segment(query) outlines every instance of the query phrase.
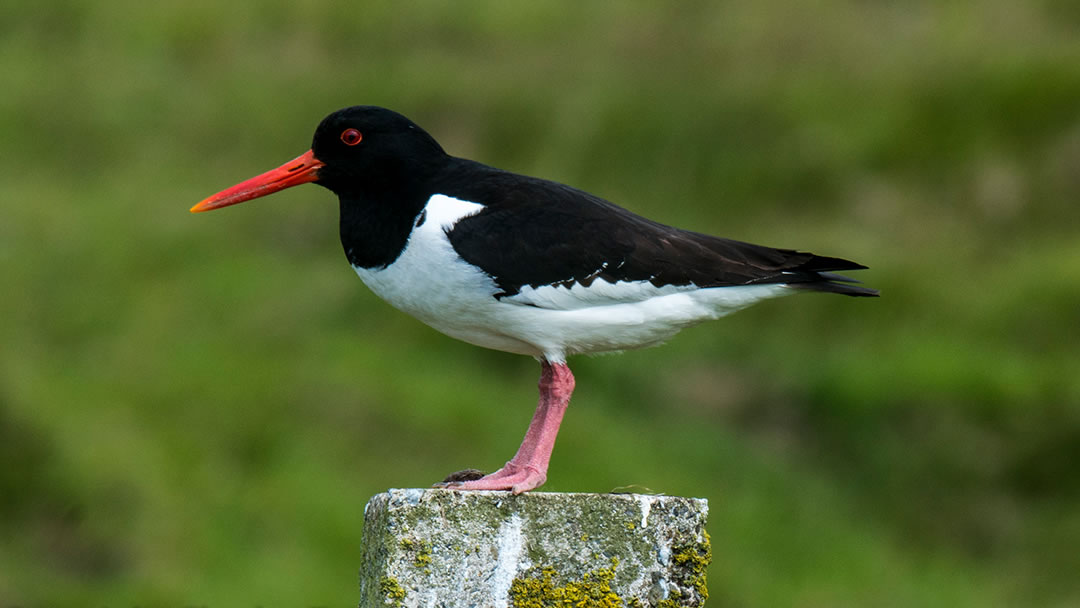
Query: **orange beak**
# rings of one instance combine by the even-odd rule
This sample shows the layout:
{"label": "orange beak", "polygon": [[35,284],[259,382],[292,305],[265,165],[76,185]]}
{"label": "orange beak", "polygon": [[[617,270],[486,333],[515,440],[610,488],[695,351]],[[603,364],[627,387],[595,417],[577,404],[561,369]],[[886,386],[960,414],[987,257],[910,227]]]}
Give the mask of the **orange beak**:
{"label": "orange beak", "polygon": [[318,172],[325,164],[314,156],[311,150],[277,168],[242,182],[205,199],[190,209],[192,213],[207,211],[243,202],[268,195],[290,187],[318,180]]}

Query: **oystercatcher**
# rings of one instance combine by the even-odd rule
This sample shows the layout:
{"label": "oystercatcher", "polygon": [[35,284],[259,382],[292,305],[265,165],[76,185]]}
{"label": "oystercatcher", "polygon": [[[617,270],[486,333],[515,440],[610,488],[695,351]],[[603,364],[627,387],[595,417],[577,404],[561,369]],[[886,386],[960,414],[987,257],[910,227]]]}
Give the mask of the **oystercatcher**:
{"label": "oystercatcher", "polygon": [[219,192],[192,207],[192,213],[221,208],[311,181],[327,188],[340,198],[340,236],[346,257],[363,282],[388,303],[449,336],[486,348],[533,356],[542,363],[539,403],[518,452],[499,470],[486,476],[444,484],[458,489],[528,491],[544,483],[556,435],[576,382],[565,360],[571,355],[639,348],[659,344],[686,327],[723,316],[761,300],[801,291],[819,291],[854,296],[877,296],[877,291],[853,285],[855,280],[833,272],[866,268],[847,260],[761,246],[673,228],[639,216],[591,194],[556,182],[520,175],[447,154],[431,135],[403,115],[380,107],[355,106],[332,113],[316,129],[311,150],[280,167]]}

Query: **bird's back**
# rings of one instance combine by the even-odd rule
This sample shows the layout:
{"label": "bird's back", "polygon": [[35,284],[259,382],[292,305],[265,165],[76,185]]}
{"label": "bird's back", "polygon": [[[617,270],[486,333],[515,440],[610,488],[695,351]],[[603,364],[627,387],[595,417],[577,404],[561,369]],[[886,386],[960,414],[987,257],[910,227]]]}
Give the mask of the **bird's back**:
{"label": "bird's back", "polygon": [[866,268],[847,260],[763,246],[675,228],[641,217],[592,194],[555,182],[515,174],[455,158],[455,168],[441,185],[440,193],[481,204],[484,208],[454,225],[447,235],[458,254],[490,275],[502,291],[501,296],[514,296],[524,287],[590,285],[598,279],[608,282],[647,282],[656,287],[685,286],[705,288],[771,284],[860,296],[876,295],[877,291],[846,284],[852,280],[832,272]]}

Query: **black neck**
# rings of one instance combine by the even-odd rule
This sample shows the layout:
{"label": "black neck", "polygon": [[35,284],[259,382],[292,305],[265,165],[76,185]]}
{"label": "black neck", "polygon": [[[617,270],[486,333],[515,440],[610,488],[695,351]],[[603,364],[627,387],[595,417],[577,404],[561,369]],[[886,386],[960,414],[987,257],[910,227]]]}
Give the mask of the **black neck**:
{"label": "black neck", "polygon": [[329,173],[319,183],[335,192],[339,196],[340,218],[340,236],[346,256],[352,265],[365,268],[379,268],[391,265],[404,250],[413,226],[433,192],[435,176],[449,159],[440,149],[439,154],[424,155],[419,158],[406,156],[408,162],[404,162],[401,157],[383,157],[370,162],[361,180],[354,176]]}
{"label": "black neck", "polygon": [[339,196],[340,216],[340,237],[347,258],[352,265],[365,268],[376,268],[385,267],[393,263],[405,248],[414,223],[427,201],[427,195],[413,195],[403,201],[398,193],[397,200],[367,200],[343,196]]}

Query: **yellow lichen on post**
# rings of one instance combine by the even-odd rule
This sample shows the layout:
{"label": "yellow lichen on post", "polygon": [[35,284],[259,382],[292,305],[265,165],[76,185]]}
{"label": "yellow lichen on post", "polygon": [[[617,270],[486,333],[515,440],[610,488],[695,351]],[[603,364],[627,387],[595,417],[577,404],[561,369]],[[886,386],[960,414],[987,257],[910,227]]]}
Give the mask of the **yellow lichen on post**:
{"label": "yellow lichen on post", "polygon": [[700,594],[702,603],[709,598],[706,582],[707,568],[712,559],[711,540],[707,532],[703,532],[704,538],[703,542],[682,547],[674,553],[673,558],[674,563],[686,569],[682,581],[693,587]]}
{"label": "yellow lichen on post", "polygon": [[400,584],[395,578],[385,576],[380,578],[379,583],[380,591],[385,599],[393,606],[400,606],[407,594]]}
{"label": "yellow lichen on post", "polygon": [[611,567],[587,572],[580,581],[570,581],[559,586],[554,582],[558,573],[551,567],[540,568],[539,576],[522,576],[515,578],[511,584],[510,593],[511,607],[516,608],[551,608],[562,607],[585,608],[622,608],[625,604],[620,596],[612,591],[611,584],[614,579],[618,560],[612,557]]}

